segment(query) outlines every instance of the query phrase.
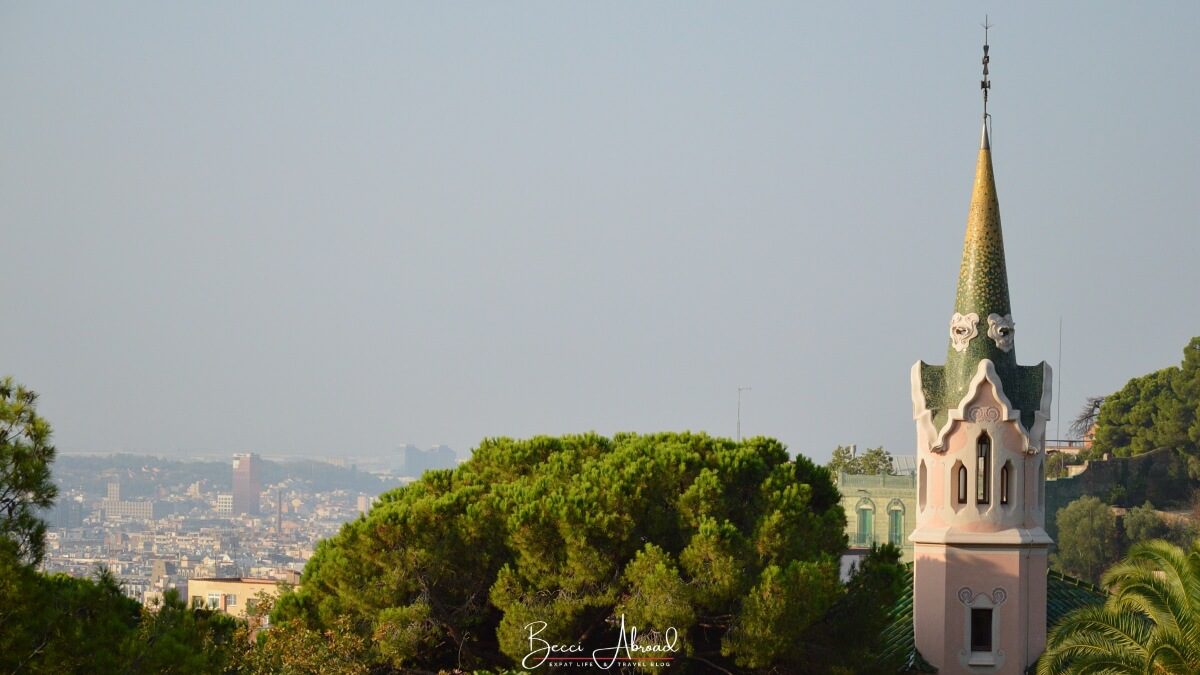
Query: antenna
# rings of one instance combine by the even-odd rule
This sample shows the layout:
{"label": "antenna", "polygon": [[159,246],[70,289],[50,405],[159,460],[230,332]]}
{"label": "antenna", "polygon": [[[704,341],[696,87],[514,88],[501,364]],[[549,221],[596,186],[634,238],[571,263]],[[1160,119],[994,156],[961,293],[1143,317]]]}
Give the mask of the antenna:
{"label": "antenna", "polygon": [[738,394],[737,417],[737,441],[741,442],[741,400],[743,391],[752,391],[751,387],[747,386],[738,386],[737,390]]}
{"label": "antenna", "polygon": [[1060,314],[1059,326],[1058,345],[1058,371],[1055,378],[1058,382],[1058,393],[1057,402],[1058,406],[1056,414],[1057,419],[1056,434],[1061,443],[1062,436],[1061,431],[1062,418],[1061,417],[1062,393],[1062,339],[1063,320]]}
{"label": "antenna", "polygon": [[985,16],[985,21],[982,25],[985,31],[985,41],[983,47],[982,67],[983,73],[982,79],[980,83],[983,99],[983,115],[985,123],[988,121],[989,116],[987,109],[989,95],[991,84],[989,77],[989,66],[990,58],[989,53],[988,30],[993,26],[988,20],[987,14]]}

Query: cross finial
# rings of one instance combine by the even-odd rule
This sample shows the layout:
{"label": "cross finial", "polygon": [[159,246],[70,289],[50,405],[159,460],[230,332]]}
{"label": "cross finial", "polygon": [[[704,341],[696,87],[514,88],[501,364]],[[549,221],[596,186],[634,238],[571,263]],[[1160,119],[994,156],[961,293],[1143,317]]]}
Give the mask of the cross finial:
{"label": "cross finial", "polygon": [[989,92],[991,87],[989,76],[989,64],[990,60],[988,38],[988,30],[993,26],[988,20],[987,14],[985,16],[985,22],[981,25],[985,30],[985,41],[983,47],[982,68],[983,66],[983,78],[980,84],[983,97],[983,111],[984,121],[986,122],[988,117],[987,108]]}

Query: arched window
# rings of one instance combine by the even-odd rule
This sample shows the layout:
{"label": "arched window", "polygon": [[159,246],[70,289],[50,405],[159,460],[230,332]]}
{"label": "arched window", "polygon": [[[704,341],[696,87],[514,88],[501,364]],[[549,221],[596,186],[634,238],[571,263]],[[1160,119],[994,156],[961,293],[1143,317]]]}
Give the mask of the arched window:
{"label": "arched window", "polygon": [[967,468],[963,465],[959,465],[957,473],[957,502],[964,505],[967,501],[968,489],[968,481]]}
{"label": "arched window", "polygon": [[989,470],[991,446],[990,438],[986,432],[980,435],[977,444],[976,485],[976,500],[978,504],[987,504],[990,500],[989,490],[990,476]]}
{"label": "arched window", "polygon": [[857,531],[854,543],[856,546],[867,547],[871,546],[874,542],[873,532],[874,524],[874,504],[867,497],[859,500],[857,507]]}
{"label": "arched window", "polygon": [[1010,502],[1010,486],[1011,462],[1006,462],[1002,468],[1000,475],[1000,500],[1002,505],[1008,505]]}
{"label": "arched window", "polygon": [[889,543],[898,547],[903,546],[904,522],[904,513],[905,509],[902,501],[898,499],[894,499],[888,504],[889,534]]}

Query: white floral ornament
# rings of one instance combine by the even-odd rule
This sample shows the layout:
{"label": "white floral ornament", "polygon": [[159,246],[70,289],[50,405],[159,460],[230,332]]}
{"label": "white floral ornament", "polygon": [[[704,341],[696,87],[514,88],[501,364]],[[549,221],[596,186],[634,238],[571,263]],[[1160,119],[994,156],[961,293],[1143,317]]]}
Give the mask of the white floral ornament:
{"label": "white floral ornament", "polygon": [[962,353],[967,347],[970,340],[978,335],[977,323],[979,319],[978,314],[974,313],[962,314],[954,313],[950,323],[950,332],[952,345],[955,350]]}
{"label": "white floral ornament", "polygon": [[1005,352],[1011,351],[1014,345],[1014,339],[1015,325],[1010,314],[1003,316],[993,313],[988,316],[988,335],[995,343],[998,348]]}

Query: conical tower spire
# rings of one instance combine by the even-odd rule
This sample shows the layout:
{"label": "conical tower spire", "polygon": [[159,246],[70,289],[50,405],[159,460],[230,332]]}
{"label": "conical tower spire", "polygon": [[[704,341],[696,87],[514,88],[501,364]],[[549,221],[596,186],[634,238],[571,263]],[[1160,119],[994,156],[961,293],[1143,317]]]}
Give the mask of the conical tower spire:
{"label": "conical tower spire", "polygon": [[[979,151],[965,234],[954,308],[955,313],[962,316],[975,315],[978,320],[978,331],[982,338],[988,326],[988,316],[1011,317],[1004,247],[997,193],[992,163],[989,137],[986,126],[982,133],[981,147]],[[960,341],[952,334],[949,354],[951,362],[968,353],[975,355],[972,361],[977,362],[979,358],[990,358],[996,362],[1015,362],[1011,341],[1007,349],[1001,349],[995,340],[970,340],[964,350]]]}
{"label": "conical tower spire", "polygon": [[986,109],[990,88],[988,47],[985,40],[983,61],[984,75],[981,85],[984,97],[983,125],[969,210],[951,328],[946,370],[948,393],[964,393],[981,360],[990,359],[1002,377],[1016,367],[1013,326],[1009,297],[1005,257],[998,200],[993,169],[988,124],[990,117]]}
{"label": "conical tower spire", "polygon": [[1028,435],[1035,436],[1048,417],[1050,370],[1044,363],[1034,366],[1018,366],[1015,351],[1015,328],[1010,303],[1003,237],[992,158],[990,115],[986,107],[990,83],[988,72],[989,55],[985,35],[982,88],[985,108],[953,311],[948,319],[949,344],[945,366],[917,362],[912,372],[915,417],[930,426],[920,426],[931,448],[943,448],[943,432],[948,432],[956,415],[966,414],[964,407],[984,379],[990,382],[1010,413],[1019,410],[1020,421]]}

